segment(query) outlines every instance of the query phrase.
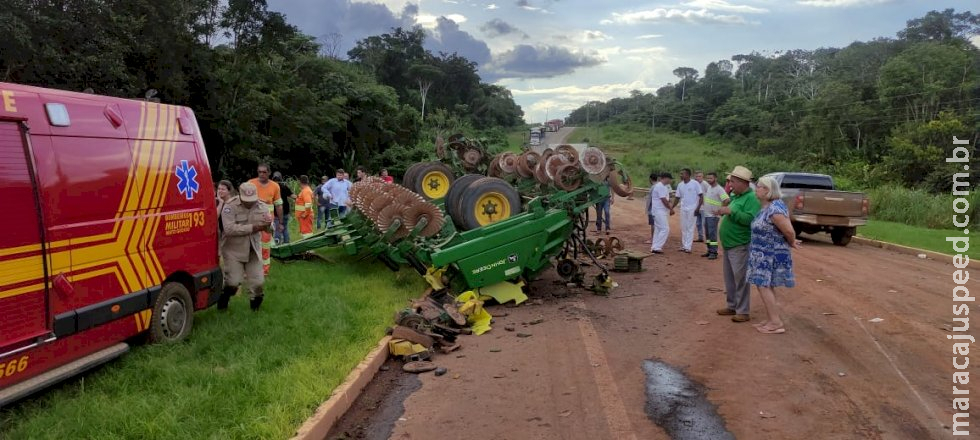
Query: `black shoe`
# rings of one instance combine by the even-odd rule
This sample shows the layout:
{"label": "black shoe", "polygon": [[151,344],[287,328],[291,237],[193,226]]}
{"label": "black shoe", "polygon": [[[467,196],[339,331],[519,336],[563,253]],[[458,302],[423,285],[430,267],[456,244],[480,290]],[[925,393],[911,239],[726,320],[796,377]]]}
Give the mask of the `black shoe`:
{"label": "black shoe", "polygon": [[252,299],[250,299],[250,307],[252,311],[258,311],[263,301],[263,297],[262,296]]}
{"label": "black shoe", "polygon": [[701,238],[700,238],[696,240],[694,241],[696,242],[702,243],[705,241]]}
{"label": "black shoe", "polygon": [[708,256],[713,255],[709,252],[707,252],[703,254],[702,253],[701,257],[710,257]]}
{"label": "black shoe", "polygon": [[221,294],[218,299],[217,304],[217,310],[227,310],[230,298],[237,293],[238,287],[231,287],[229,286],[224,288]]}
{"label": "black shoe", "polygon": [[718,258],[717,255],[718,254],[711,254],[707,256],[708,260],[716,260]]}

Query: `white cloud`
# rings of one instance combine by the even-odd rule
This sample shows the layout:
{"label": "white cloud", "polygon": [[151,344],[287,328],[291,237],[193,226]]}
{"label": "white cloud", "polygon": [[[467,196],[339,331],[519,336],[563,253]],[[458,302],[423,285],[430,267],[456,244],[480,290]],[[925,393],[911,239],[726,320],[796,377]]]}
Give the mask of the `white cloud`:
{"label": "white cloud", "polygon": [[664,35],[661,34],[648,34],[644,35],[641,35],[636,37],[636,39],[641,40],[660,38]]}
{"label": "white cloud", "polygon": [[618,97],[628,96],[630,91],[637,90],[644,92],[654,92],[657,88],[650,87],[642,81],[635,81],[627,83],[617,83],[603,84],[586,87],[572,86],[565,86],[537,89],[538,88],[523,89],[509,87],[515,97],[524,97],[541,98],[525,108],[526,117],[530,120],[540,117],[544,118],[546,111],[551,116],[559,115],[564,111],[570,111],[581,107],[586,101],[599,100],[604,101]]}
{"label": "white cloud", "polygon": [[741,13],[756,13],[756,14],[769,12],[767,9],[755,7],[747,5],[740,5],[732,4],[724,0],[692,0],[682,4],[685,6],[696,8]]}
{"label": "white cloud", "polygon": [[750,24],[744,17],[737,15],[716,14],[706,9],[674,9],[656,8],[656,9],[622,13],[613,13],[611,19],[602,20],[601,24],[631,24],[666,22],[679,22],[699,24],[734,24],[739,25]]}
{"label": "white cloud", "polygon": [[588,30],[583,31],[583,41],[603,41],[612,39],[612,37],[600,31]]}
{"label": "white cloud", "polygon": [[[416,24],[428,29],[433,29],[437,26],[438,16],[426,14],[421,14],[416,17]],[[468,21],[465,16],[458,14],[450,14],[443,16],[446,18],[458,24]]]}
{"label": "white cloud", "polygon": [[882,4],[890,2],[893,0],[800,0],[796,2],[803,5],[821,7],[841,7],[864,6]]}
{"label": "white cloud", "polygon": [[978,48],[980,48],[980,35],[978,35],[971,37],[969,40],[972,44]]}
{"label": "white cloud", "polygon": [[615,46],[611,47],[601,48],[596,51],[602,56],[608,58],[612,58],[619,55],[663,55],[667,53],[667,48],[660,46],[632,48],[624,48],[620,46]]}
{"label": "white cloud", "polygon": [[498,9],[498,6],[495,4],[490,4],[485,7],[486,10],[493,10]]}

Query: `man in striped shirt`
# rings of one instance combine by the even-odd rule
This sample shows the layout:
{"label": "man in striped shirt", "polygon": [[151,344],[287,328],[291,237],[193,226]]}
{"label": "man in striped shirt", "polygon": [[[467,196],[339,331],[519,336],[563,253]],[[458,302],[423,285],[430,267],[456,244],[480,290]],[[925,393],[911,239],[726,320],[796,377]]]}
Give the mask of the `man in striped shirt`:
{"label": "man in striped shirt", "polygon": [[717,174],[714,172],[709,172],[706,177],[705,182],[708,188],[704,195],[704,202],[702,211],[705,233],[707,241],[707,252],[701,256],[706,257],[711,260],[717,259],[718,235],[718,231],[719,217],[717,212],[725,203],[730,198],[724,188],[717,181]]}

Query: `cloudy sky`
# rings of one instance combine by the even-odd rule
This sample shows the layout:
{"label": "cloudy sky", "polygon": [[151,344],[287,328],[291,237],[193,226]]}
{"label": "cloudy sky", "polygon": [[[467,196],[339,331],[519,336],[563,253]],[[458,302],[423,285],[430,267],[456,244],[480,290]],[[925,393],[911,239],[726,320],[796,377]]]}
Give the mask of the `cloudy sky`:
{"label": "cloudy sky", "polygon": [[603,100],[626,95],[634,88],[648,93],[676,80],[671,71],[679,66],[693,67],[702,72],[707,63],[742,53],[845,46],[854,41],[864,41],[879,37],[894,37],[909,19],[921,17],[929,11],[955,8],[958,12],[977,8],[972,1],[882,0],[684,0],[672,1],[596,0],[268,0],[270,9],[285,13],[289,22],[333,47],[343,59],[359,38],[389,32],[392,27],[422,25],[428,32],[426,47],[433,52],[456,52],[477,63],[482,80],[509,87],[529,122],[565,117],[568,112],[590,100]]}

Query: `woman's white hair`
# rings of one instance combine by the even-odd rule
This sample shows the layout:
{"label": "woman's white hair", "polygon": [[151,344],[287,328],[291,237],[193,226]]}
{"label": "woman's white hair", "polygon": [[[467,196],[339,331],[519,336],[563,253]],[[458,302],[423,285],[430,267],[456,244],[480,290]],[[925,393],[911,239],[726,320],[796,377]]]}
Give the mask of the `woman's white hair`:
{"label": "woman's white hair", "polygon": [[765,186],[769,190],[767,199],[771,201],[782,198],[782,194],[776,181],[773,177],[769,176],[764,176],[759,178],[756,184],[758,185]]}

